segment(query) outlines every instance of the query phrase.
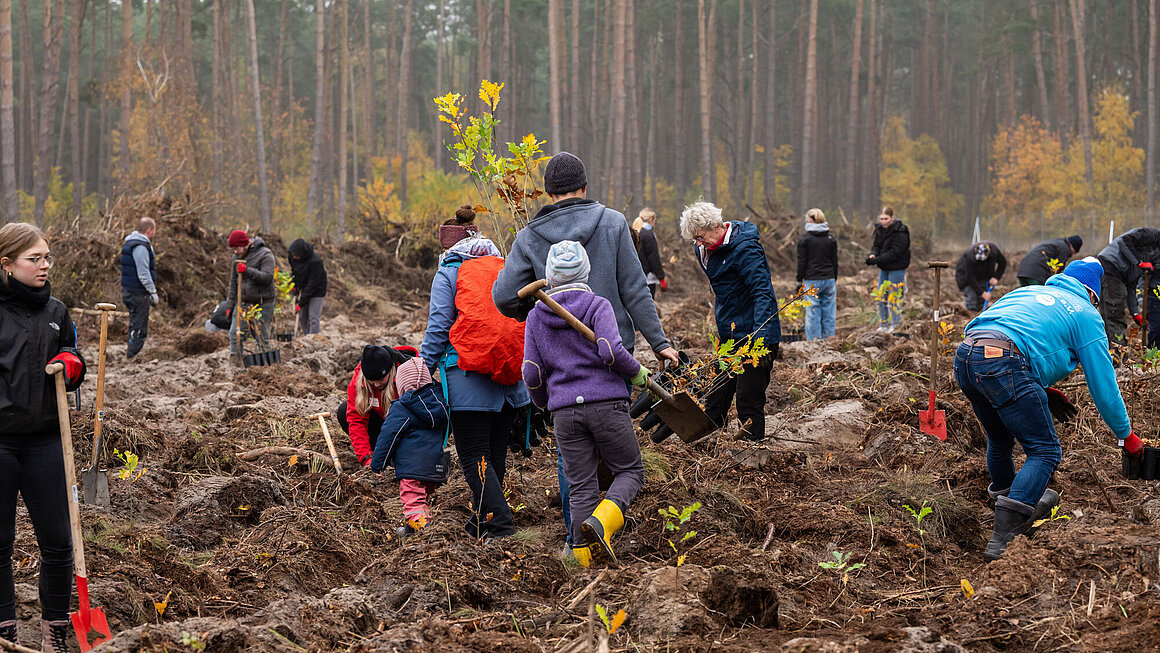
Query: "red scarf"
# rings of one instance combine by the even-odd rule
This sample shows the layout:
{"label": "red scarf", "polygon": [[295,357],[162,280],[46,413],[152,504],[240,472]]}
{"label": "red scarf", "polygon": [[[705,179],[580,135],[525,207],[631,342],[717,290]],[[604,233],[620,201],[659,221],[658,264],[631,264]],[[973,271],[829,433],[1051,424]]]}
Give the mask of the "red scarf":
{"label": "red scarf", "polygon": [[728,235],[730,227],[730,222],[724,222],[725,229],[721,237],[715,244],[711,245],[705,245],[705,248],[710,252],[714,251],[722,245]]}

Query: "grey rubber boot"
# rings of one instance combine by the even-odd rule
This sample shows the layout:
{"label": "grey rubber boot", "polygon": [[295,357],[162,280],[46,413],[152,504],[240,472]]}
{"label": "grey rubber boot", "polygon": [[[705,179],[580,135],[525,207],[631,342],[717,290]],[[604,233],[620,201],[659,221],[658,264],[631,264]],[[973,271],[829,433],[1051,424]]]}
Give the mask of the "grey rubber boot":
{"label": "grey rubber boot", "polygon": [[996,501],[993,533],[984,551],[984,559],[988,562],[1000,559],[1009,543],[1017,536],[1024,533],[1028,530],[1035,519],[1036,507],[1013,500],[1006,496],[999,496]]}
{"label": "grey rubber boot", "polygon": [[16,620],[7,620],[9,621],[0,622],[0,637],[14,644],[18,643],[17,640],[17,624]]}
{"label": "grey rubber boot", "polygon": [[[1051,510],[1059,504],[1059,496],[1058,492],[1050,489],[1045,489],[1035,507],[1035,514],[1033,522],[1042,519],[1050,517]],[[989,484],[986,491],[992,501],[996,501],[1000,497],[1008,497],[1011,488],[997,491],[993,489],[993,484]],[[1031,537],[1037,529],[1033,527],[1027,532],[1028,537]]]}
{"label": "grey rubber boot", "polygon": [[41,648],[44,653],[69,653],[68,643],[68,638],[70,630],[70,621],[67,619],[63,620],[52,621],[42,620],[41,623],[42,639]]}

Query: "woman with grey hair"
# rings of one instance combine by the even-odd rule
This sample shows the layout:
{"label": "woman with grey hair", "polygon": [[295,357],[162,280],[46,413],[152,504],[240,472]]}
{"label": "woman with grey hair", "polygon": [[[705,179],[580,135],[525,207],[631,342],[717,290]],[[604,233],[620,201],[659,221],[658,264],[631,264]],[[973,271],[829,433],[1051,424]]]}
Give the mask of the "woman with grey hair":
{"label": "woman with grey hair", "polygon": [[722,424],[735,395],[737,399],[737,413],[749,440],[763,440],[765,432],[765,396],[771,373],[772,361],[776,357],[780,340],[780,324],[777,314],[777,300],[772,286],[770,269],[755,224],[743,221],[723,221],[721,209],[709,202],[699,201],[685,208],[679,221],[682,237],[692,239],[697,259],[709,280],[715,296],[715,319],[721,341],[733,340],[738,346],[761,339],[770,353],[760,359],[757,365],[747,365],[739,375],[716,379],[712,391],[706,401],[706,412],[718,425]]}

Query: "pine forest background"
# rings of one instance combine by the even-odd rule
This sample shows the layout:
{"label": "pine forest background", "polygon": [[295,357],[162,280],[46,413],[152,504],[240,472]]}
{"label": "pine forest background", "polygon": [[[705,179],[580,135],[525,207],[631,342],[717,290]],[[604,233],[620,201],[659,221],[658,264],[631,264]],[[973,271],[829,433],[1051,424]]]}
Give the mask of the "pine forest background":
{"label": "pine forest background", "polygon": [[571,150],[586,161],[591,195],[631,216],[648,204],[671,222],[685,202],[704,196],[723,206],[728,216],[764,219],[821,206],[832,220],[865,224],[887,203],[922,237],[965,243],[979,215],[985,237],[1023,243],[1076,231],[1095,241],[1131,226],[1156,225],[1157,0],[639,0],[0,0],[0,209],[4,216],[58,228],[81,223],[96,226],[118,195],[154,190],[212,198],[215,224],[336,240],[348,235],[375,238],[439,223],[462,203],[478,203],[478,195],[443,147],[453,136],[438,119],[433,98],[454,90],[467,97],[466,109],[478,113],[480,79],[502,82],[497,139],[518,142],[529,132],[546,141],[544,152]]}

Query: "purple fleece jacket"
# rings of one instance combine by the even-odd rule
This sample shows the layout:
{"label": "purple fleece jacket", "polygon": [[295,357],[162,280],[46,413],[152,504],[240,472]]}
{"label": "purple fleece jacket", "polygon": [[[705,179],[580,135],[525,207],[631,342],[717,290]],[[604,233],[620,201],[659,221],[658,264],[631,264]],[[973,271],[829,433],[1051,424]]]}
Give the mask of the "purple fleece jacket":
{"label": "purple fleece jacket", "polygon": [[640,371],[640,365],[623,346],[612,307],[608,300],[595,294],[585,284],[567,284],[548,291],[557,302],[594,331],[598,342],[594,345],[540,301],[529,314],[526,325],[523,376],[532,401],[538,406],[554,410],[571,405],[614,399],[628,399],[630,394],[622,376],[633,377]]}

